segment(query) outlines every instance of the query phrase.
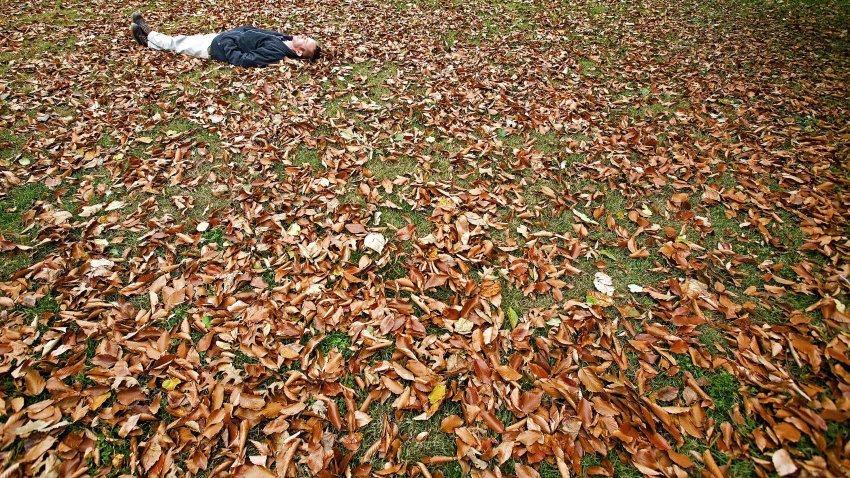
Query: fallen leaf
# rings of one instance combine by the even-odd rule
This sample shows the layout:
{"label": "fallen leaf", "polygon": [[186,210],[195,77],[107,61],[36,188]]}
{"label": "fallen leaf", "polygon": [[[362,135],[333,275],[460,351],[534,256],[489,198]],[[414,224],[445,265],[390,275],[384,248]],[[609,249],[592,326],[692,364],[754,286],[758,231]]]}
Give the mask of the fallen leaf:
{"label": "fallen leaf", "polygon": [[364,239],[364,244],[367,248],[371,249],[380,254],[383,250],[387,242],[383,235],[379,233],[369,233]]}
{"label": "fallen leaf", "polygon": [[779,476],[786,476],[794,473],[797,471],[797,467],[794,463],[789,453],[784,449],[779,449],[773,453],[771,459],[776,471]]}
{"label": "fallen leaf", "polygon": [[600,292],[609,296],[613,296],[615,291],[611,277],[606,274],[602,272],[595,272],[594,279],[593,283],[595,288]]}
{"label": "fallen leaf", "polygon": [[429,394],[428,397],[430,405],[435,405],[443,400],[446,394],[446,388],[445,384],[441,382],[437,384]]}

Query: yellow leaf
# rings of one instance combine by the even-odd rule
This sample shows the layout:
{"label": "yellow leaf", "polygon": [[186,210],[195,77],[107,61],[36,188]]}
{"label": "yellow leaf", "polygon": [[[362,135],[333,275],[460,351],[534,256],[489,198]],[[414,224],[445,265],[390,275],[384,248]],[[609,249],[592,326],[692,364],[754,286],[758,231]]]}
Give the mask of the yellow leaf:
{"label": "yellow leaf", "polygon": [[94,398],[90,406],[90,410],[95,411],[111,396],[111,391]]}
{"label": "yellow leaf", "polygon": [[466,334],[471,332],[474,326],[474,323],[462,317],[455,322],[454,327],[455,332],[461,334]]}
{"label": "yellow leaf", "polygon": [[428,396],[429,402],[433,405],[443,400],[446,394],[446,388],[445,384],[441,382],[435,386]]}
{"label": "yellow leaf", "polygon": [[296,223],[292,223],[286,230],[286,234],[292,236],[296,236],[300,234],[301,230],[301,229],[300,225]]}
{"label": "yellow leaf", "polygon": [[162,388],[169,391],[173,391],[176,387],[181,381],[180,379],[176,378],[172,378],[165,380],[162,384]]}

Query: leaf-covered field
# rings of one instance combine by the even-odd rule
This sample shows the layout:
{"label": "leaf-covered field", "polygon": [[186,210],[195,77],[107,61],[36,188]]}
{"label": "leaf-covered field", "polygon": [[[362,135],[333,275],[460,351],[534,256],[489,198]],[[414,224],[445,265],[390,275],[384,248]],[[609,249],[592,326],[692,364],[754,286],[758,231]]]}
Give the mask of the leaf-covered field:
{"label": "leaf-covered field", "polygon": [[[850,471],[850,188],[850,6],[841,0],[709,1],[386,0],[275,2],[6,1],[0,25],[0,464],[4,476],[412,476],[428,477],[707,476],[846,476]],[[315,64],[291,62],[265,69],[249,70],[139,48],[128,35],[129,14],[139,10],[164,33],[203,33],[249,24],[319,37],[329,57]]]}

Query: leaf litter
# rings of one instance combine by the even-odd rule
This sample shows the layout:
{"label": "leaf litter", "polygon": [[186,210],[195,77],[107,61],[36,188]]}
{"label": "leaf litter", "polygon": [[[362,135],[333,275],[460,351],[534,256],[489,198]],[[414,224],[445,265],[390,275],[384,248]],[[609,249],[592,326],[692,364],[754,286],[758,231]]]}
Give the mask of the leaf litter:
{"label": "leaf litter", "polygon": [[603,1],[539,5],[532,2],[343,2],[331,8],[311,2],[280,8],[256,1],[215,9],[199,1],[145,13],[152,23],[177,31],[215,30],[263,20],[324,38],[331,59],[311,65],[292,62],[262,70],[243,70],[133,48],[130,38],[116,38],[129,17],[118,5],[18,2],[5,17],[0,100],[3,269],[0,285],[1,460],[7,476],[55,475],[356,476],[610,476],[845,475],[850,467],[848,291],[848,78],[846,16],[840,8],[735,2],[723,6],[652,1],[629,5]]}

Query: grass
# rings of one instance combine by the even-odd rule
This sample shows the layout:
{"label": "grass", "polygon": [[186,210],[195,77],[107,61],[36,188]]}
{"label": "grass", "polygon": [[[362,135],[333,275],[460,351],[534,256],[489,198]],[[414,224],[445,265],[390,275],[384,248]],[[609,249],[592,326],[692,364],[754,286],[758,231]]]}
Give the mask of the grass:
{"label": "grass", "polygon": [[330,331],[324,338],[317,348],[323,353],[321,354],[326,355],[332,350],[336,350],[343,355],[346,359],[351,358],[355,353],[350,349],[351,341],[349,336],[339,331]]}
{"label": "grass", "polygon": [[728,474],[729,478],[748,478],[756,475],[755,466],[752,461],[742,460],[732,460],[729,466]]}
{"label": "grass", "polygon": [[[406,202],[393,200],[394,203],[400,205],[400,210],[382,206],[377,208],[381,215],[381,223],[393,226],[398,229],[405,228],[409,223],[414,225],[417,237],[422,238],[434,231],[434,225],[429,219],[431,212],[415,210]],[[409,251],[413,241],[405,241],[406,250]]]}
{"label": "grass", "polygon": [[532,309],[544,309],[552,306],[555,302],[551,295],[543,295],[537,296],[533,295],[525,296],[521,290],[503,283],[502,288],[502,303],[501,307],[505,311],[512,309],[520,319]]}
{"label": "grass", "polygon": [[174,119],[162,128],[167,137],[173,136],[188,132],[194,131],[198,126],[198,125],[190,121],[182,119]]}
{"label": "grass", "polygon": [[[716,446],[708,446],[705,442],[691,438],[686,438],[683,446],[679,447],[676,451],[691,458],[695,457],[691,452],[696,452],[701,456],[705,451],[709,451],[715,461],[720,467],[730,462],[730,457],[725,453],[718,450]],[[699,468],[701,468],[701,463],[696,461],[695,465]]]}
{"label": "grass", "polygon": [[4,253],[3,260],[0,264],[0,281],[5,281],[11,278],[14,273],[31,265],[32,259],[29,254],[22,252],[13,252],[9,253]]}
{"label": "grass", "polygon": [[258,363],[258,359],[256,357],[252,357],[248,356],[240,351],[238,351],[233,354],[232,363],[233,366],[238,369],[243,369],[245,364],[254,364]]}
{"label": "grass", "polygon": [[60,310],[59,305],[53,293],[51,291],[36,301],[33,307],[25,307],[19,304],[18,309],[28,315],[29,317],[34,318],[41,319],[45,314],[50,315],[54,314]]}
{"label": "grass", "polygon": [[[22,245],[31,246],[34,239],[33,234],[38,228],[31,229],[26,235],[24,231],[29,225],[24,223],[23,215],[32,208],[37,201],[47,199],[49,191],[43,183],[31,183],[12,188],[5,196],[0,196],[0,235],[6,236],[6,239]],[[0,281],[6,280],[15,272],[32,264],[35,260],[32,251],[12,251],[2,253],[4,257],[0,262]]]}
{"label": "grass", "polygon": [[419,164],[416,159],[410,157],[392,158],[388,158],[384,157],[375,159],[368,162],[364,166],[371,174],[376,179],[381,180],[388,179],[393,180],[400,176],[408,176],[414,174],[418,169]]}
{"label": "grass", "polygon": [[676,356],[679,372],[673,375],[663,372],[656,377],[650,380],[651,386],[655,390],[670,386],[678,390],[682,390],[685,384],[684,379],[684,372],[690,373],[698,381],[703,380],[706,384],[701,388],[711,397],[714,404],[713,409],[707,411],[708,415],[714,418],[718,426],[722,422],[731,420],[730,416],[733,409],[737,406],[742,406],[743,400],[739,392],[741,385],[735,376],[723,370],[719,371],[707,370],[694,365],[689,356]]}
{"label": "grass", "polygon": [[191,306],[188,304],[183,304],[174,308],[168,318],[164,320],[164,325],[167,330],[171,330],[175,328],[173,327],[179,326],[182,321],[187,317],[187,312]]}
{"label": "grass", "polygon": [[655,285],[667,278],[664,273],[652,271],[656,268],[656,263],[654,258],[630,258],[627,251],[618,248],[609,250],[610,255],[605,256],[605,262],[609,265],[604,270],[612,279],[615,289],[620,293],[625,294],[629,293],[628,284],[635,284],[643,286],[650,285]]}
{"label": "grass", "polygon": [[[437,413],[428,420],[416,420],[412,418],[421,413],[417,411],[405,412],[396,412],[392,405],[392,399],[382,403],[373,401],[368,411],[373,420],[362,429],[362,442],[356,456],[362,457],[363,453],[379,439],[383,431],[383,418],[389,415],[391,423],[395,423],[398,427],[399,433],[403,438],[400,454],[401,460],[410,463],[416,463],[426,457],[437,456],[454,456],[456,452],[455,435],[444,433],[439,430],[439,425],[444,418],[450,415],[463,415],[459,406],[453,402],[445,402]],[[443,465],[439,467],[445,473],[456,473],[460,471],[452,465]],[[427,434],[426,438],[419,440],[415,439],[422,434]],[[374,456],[372,460],[380,460]],[[460,476],[448,474],[444,476]]]}
{"label": "grass", "polygon": [[[233,204],[227,193],[214,193],[210,186],[204,185],[191,188],[176,186],[169,186],[159,195],[156,198],[157,205],[161,213],[166,213],[175,216],[181,216],[192,221],[198,221],[209,218],[207,216],[211,210],[223,209]],[[191,199],[191,207],[184,199],[177,204],[187,205],[178,209],[173,200],[174,196],[180,196]]]}
{"label": "grass", "polygon": [[366,206],[367,202],[364,196],[362,195],[354,184],[352,184],[346,189],[345,193],[339,196],[339,200],[340,204],[351,205],[357,207],[362,207]]}
{"label": "grass", "polygon": [[740,384],[736,378],[727,372],[723,371],[718,373],[705,375],[709,383],[707,392],[712,398],[715,408],[709,413],[719,421],[726,421],[730,420],[730,415],[734,407],[741,404],[742,402],[739,392]]}
{"label": "grass", "polygon": [[403,259],[400,258],[392,261],[382,268],[379,275],[386,281],[407,277],[408,275],[408,270]]}
{"label": "grass", "polygon": [[383,421],[385,416],[389,416],[393,419],[394,410],[392,406],[392,400],[387,400],[383,402],[377,401],[371,403],[368,409],[368,413],[372,420],[364,427],[359,431],[363,434],[361,444],[355,456],[358,460],[362,459],[364,454],[376,441],[380,439],[383,431]]}
{"label": "grass", "polygon": [[[421,461],[424,457],[439,456],[452,456],[456,455],[455,435],[442,432],[438,428],[443,419],[450,415],[463,415],[460,406],[452,402],[443,404],[438,412],[427,420],[414,420],[413,417],[419,412],[411,412],[405,413],[403,418],[398,423],[400,433],[405,439],[400,455],[401,459],[410,463]],[[424,439],[416,439],[422,434],[427,434]]]}
{"label": "grass", "polygon": [[20,235],[26,226],[22,221],[22,215],[32,207],[36,201],[46,199],[47,195],[49,191],[45,185],[41,183],[31,183],[12,188],[3,198],[0,198],[0,233],[11,233],[16,235]]}
{"label": "grass", "polygon": [[0,164],[3,164],[14,156],[19,153],[24,143],[24,139],[20,135],[15,133],[12,129],[0,129]]}
{"label": "grass", "polygon": [[140,295],[135,295],[130,298],[129,302],[133,305],[138,309],[145,310],[151,310],[151,303],[150,298],[148,294],[138,294]]}
{"label": "grass", "polygon": [[97,440],[95,444],[97,452],[97,460],[90,458],[88,463],[89,472],[93,474],[99,470],[112,468],[107,476],[117,476],[121,474],[130,472],[129,465],[131,453],[130,443],[128,439],[122,438],[115,435],[111,429],[108,433],[101,432],[97,433]]}
{"label": "grass", "polygon": [[714,355],[721,355],[726,346],[726,340],[725,335],[722,330],[714,326],[706,324],[698,326],[699,340],[702,345]]}
{"label": "grass", "polygon": [[594,61],[590,59],[585,57],[580,57],[577,61],[580,73],[588,76],[597,77],[603,74],[599,71],[599,65]]}
{"label": "grass", "polygon": [[198,129],[193,136],[196,145],[202,146],[215,156],[220,155],[222,151],[221,140],[218,135],[205,129]]}
{"label": "grass", "polygon": [[[565,5],[518,1],[405,0],[389,2],[413,20],[427,20],[436,43],[407,51],[408,31],[398,30],[391,50],[349,50],[326,65],[296,65],[246,72],[215,64],[162,55],[125,72],[108,62],[88,66],[82,54],[113,44],[69,33],[93,16],[86,5],[63,6],[53,0],[12,14],[18,32],[57,31],[61,42],[13,36],[11,46],[0,53],[1,94],[0,161],[7,178],[62,179],[56,187],[43,181],[18,184],[0,193],[0,233],[6,241],[30,245],[49,238],[51,244],[32,251],[2,252],[0,281],[48,256],[45,268],[14,280],[32,291],[52,290],[29,308],[16,305],[10,317],[37,323],[40,335],[62,332],[61,343],[80,344],[74,355],[93,359],[106,337],[84,337],[77,324],[58,315],[60,298],[99,291],[115,304],[116,290],[162,273],[188,274],[197,290],[222,291],[221,277],[237,275],[233,296],[277,310],[311,307],[324,314],[351,292],[369,334],[378,333],[380,312],[390,315],[384,299],[410,300],[412,292],[380,289],[390,280],[446,272],[453,280],[445,286],[414,292],[452,307],[462,305],[471,293],[457,284],[492,274],[502,278],[502,312],[519,320],[534,318],[534,310],[564,306],[547,293],[525,294],[526,286],[544,283],[547,267],[575,266],[580,272],[559,275],[566,299],[585,301],[597,270],[611,276],[616,292],[615,307],[561,311],[582,319],[531,331],[533,350],[546,340],[551,352],[539,362],[565,374],[622,346],[631,378],[648,353],[637,353],[634,336],[661,327],[714,358],[729,356],[735,329],[744,322],[759,326],[763,342],[793,331],[819,341],[840,335],[818,309],[805,313],[813,327],[789,323],[790,316],[818,303],[824,290],[808,293],[795,266],[811,266],[816,283],[840,293],[833,280],[841,266],[845,224],[818,223],[835,241],[824,245],[804,233],[808,204],[788,208],[789,200],[816,192],[824,207],[838,208],[843,187],[840,165],[808,170],[809,138],[830,138],[845,111],[839,89],[808,80],[823,72],[807,63],[783,100],[765,107],[761,95],[772,99],[773,78],[763,78],[763,92],[729,91],[752,67],[742,53],[731,71],[725,54],[694,64],[715,91],[696,90],[675,71],[677,51],[697,48],[689,28],[722,45],[714,34],[736,26],[725,10],[752,15],[753,26],[794,26],[781,31],[820,31],[817,55],[846,51],[846,39],[818,26],[847,19],[832,1],[738,2],[728,5],[675,5],[664,11],[681,29],[654,31],[652,4],[627,7],[603,0]],[[390,242],[383,255],[368,254],[377,264],[356,273],[365,282],[343,291],[338,273],[324,295],[296,307],[285,302],[299,271],[326,268],[287,256],[297,245],[276,243],[277,224],[290,225],[295,217],[304,226],[300,241],[331,239],[331,258],[354,247],[343,225],[358,221],[383,230]],[[448,400],[430,420],[412,420],[418,411],[394,411],[391,398],[373,403],[355,464],[381,436],[384,416],[400,431],[399,455],[373,458],[374,471],[398,459],[412,464],[430,455],[455,455],[455,436],[438,431],[440,419],[463,410]],[[670,385],[681,393],[668,405],[679,406],[686,373],[697,379],[714,403],[707,413],[717,428],[742,404],[747,376],[696,366],[687,354],[674,355],[679,369],[671,369],[661,337],[651,365],[661,373],[648,381],[646,395]],[[659,300],[627,290],[628,283],[671,290],[669,280],[689,278],[724,288],[735,303],[754,301],[756,307],[728,320],[720,311],[701,310],[711,321],[695,328],[670,324],[669,317],[692,313],[687,300]],[[372,365],[413,353],[436,353],[429,366],[440,366],[462,339],[435,325],[441,311],[426,313],[416,304],[413,316],[446,342],[425,345],[414,319],[385,337],[398,342],[363,361]],[[174,331],[196,306],[208,328],[224,329],[228,321],[212,309],[227,307],[198,294],[193,301],[152,319],[157,326]],[[455,236],[460,214],[486,210],[492,220],[482,226],[496,248],[479,258]],[[617,476],[638,476],[622,447],[595,455],[583,445],[582,472],[601,467]],[[710,450],[731,476],[753,476],[757,465],[706,441],[688,440],[681,452]],[[114,458],[129,455],[128,443],[102,427],[93,430],[100,459],[88,471],[103,474]],[[348,361],[359,355],[344,323],[326,331],[316,350],[326,356],[336,350]],[[515,360],[509,329],[492,338],[485,327],[477,327],[474,338],[494,361]],[[687,268],[660,253],[667,227],[685,233],[672,241],[693,244]],[[32,59],[84,66],[85,77],[63,69],[61,88],[32,69]],[[138,116],[116,121],[108,101],[89,109],[79,98],[114,96],[124,105],[138,104]],[[75,213],[69,223],[55,226],[26,214],[41,202]],[[115,260],[122,272],[108,279],[86,277],[84,265],[100,254]],[[333,28],[358,34],[365,14],[356,8],[326,19]],[[79,208],[116,198],[129,202],[118,214],[81,218]],[[165,17],[165,28],[217,28],[215,16]],[[761,192],[762,196],[713,204],[700,198],[706,184],[730,194]],[[635,244],[650,257],[633,259],[626,242],[639,228],[628,212],[652,211]],[[105,384],[89,363],[67,380],[77,389]],[[168,75],[167,88],[126,88],[126,79],[154,74]],[[636,37],[647,49],[650,72],[623,60]],[[83,170],[77,161],[89,150],[123,161]],[[246,348],[223,352],[239,372],[258,362]],[[824,434],[830,446],[843,446],[849,436],[842,424],[830,421]],[[200,221],[211,221],[197,248],[174,245],[182,233],[194,237]],[[320,177],[331,180],[327,189],[294,196],[288,191]],[[826,381],[806,366],[798,367],[776,361],[812,385]],[[341,381],[363,399],[375,386],[356,387],[356,363]],[[433,217],[432,204],[462,193],[464,201]],[[134,309],[152,309],[147,292],[127,296]],[[689,191],[688,209],[675,208],[668,199],[676,191]],[[561,476],[549,459],[534,465],[541,477]],[[785,280],[786,293],[767,294],[771,273]],[[429,468],[446,476],[463,476],[461,466],[454,463]],[[808,457],[819,453],[808,438],[792,451]],[[274,23],[278,18],[245,9],[240,17]],[[512,476],[526,457],[513,457],[501,471]],[[226,121],[209,123],[205,117],[222,108],[228,111]],[[750,222],[770,217],[768,239]],[[404,241],[392,234],[410,223],[416,233]],[[4,393],[14,397],[17,382],[3,374]],[[496,412],[506,425],[518,419],[503,405]],[[356,250],[343,265],[349,272],[365,254]],[[712,226],[699,229],[687,213],[707,217]],[[795,156],[783,166],[769,156],[784,151]],[[271,287],[263,290],[248,284],[259,274]],[[744,438],[758,424],[732,425]],[[787,177],[805,173],[818,177],[800,184]],[[70,301],[61,307],[74,314],[85,303]],[[273,348],[277,331],[272,328],[261,339]],[[598,226],[579,219],[572,209],[596,218]],[[829,78],[841,78],[843,65],[836,61]],[[519,382],[521,392],[536,386],[527,376]],[[191,200],[192,207],[174,206],[177,195]],[[176,147],[184,150],[182,162],[169,161]],[[719,243],[729,243],[734,253],[718,254]],[[774,122],[737,115],[755,111]],[[437,239],[427,247],[416,241],[430,234]],[[367,199],[358,189],[363,182],[374,192]],[[834,112],[818,108],[828,95]],[[384,11],[368,9],[378,25]],[[783,403],[774,396],[763,402],[778,407]],[[137,143],[138,136],[151,136],[151,144]],[[510,391],[498,389],[497,405]],[[162,407],[157,419],[173,419]],[[565,358],[575,340],[576,357]],[[262,441],[256,423],[250,436]],[[216,361],[204,353],[203,366]],[[531,152],[533,168],[522,158]],[[298,362],[278,372],[301,368]]]}
{"label": "grass", "polygon": [[222,228],[215,228],[209,229],[202,234],[202,238],[204,242],[211,243],[221,243],[223,239],[225,232]]}
{"label": "grass", "polygon": [[612,464],[614,471],[614,476],[625,478],[637,478],[645,475],[626,462],[622,461],[619,454],[616,449],[612,449],[608,454],[608,459]]}
{"label": "grass", "polygon": [[292,157],[292,161],[293,165],[300,166],[309,165],[316,169],[322,168],[322,164],[318,154],[318,151],[314,149],[310,149],[299,146]]}

